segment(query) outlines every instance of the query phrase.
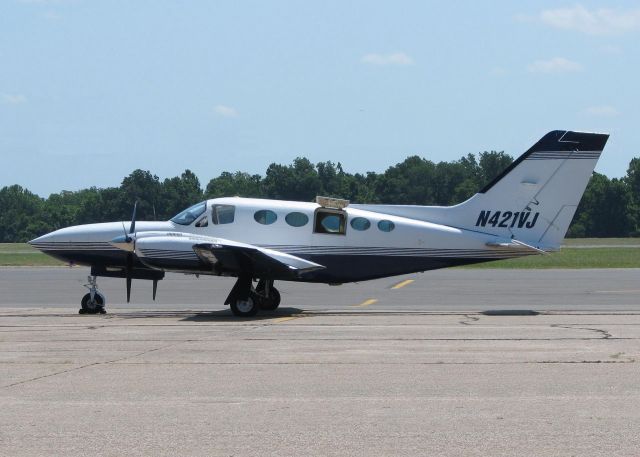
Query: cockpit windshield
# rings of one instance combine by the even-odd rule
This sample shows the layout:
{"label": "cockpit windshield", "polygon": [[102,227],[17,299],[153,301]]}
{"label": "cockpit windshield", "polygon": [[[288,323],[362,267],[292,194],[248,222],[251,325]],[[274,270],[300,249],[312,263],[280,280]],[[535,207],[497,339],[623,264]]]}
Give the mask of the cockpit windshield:
{"label": "cockpit windshield", "polygon": [[206,202],[201,202],[188,208],[172,218],[171,221],[177,224],[182,225],[189,225],[195,220],[202,214],[203,214],[206,208]]}

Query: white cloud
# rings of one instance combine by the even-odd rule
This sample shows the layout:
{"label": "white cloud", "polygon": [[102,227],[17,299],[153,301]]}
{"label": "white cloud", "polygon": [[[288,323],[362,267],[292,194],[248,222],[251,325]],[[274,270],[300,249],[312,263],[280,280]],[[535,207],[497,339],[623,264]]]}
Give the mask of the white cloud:
{"label": "white cloud", "polygon": [[0,94],[0,100],[5,104],[9,104],[14,105],[26,103],[27,99],[24,95],[20,94],[10,94],[2,93],[4,94]]}
{"label": "white cloud", "polygon": [[640,8],[627,10],[603,8],[590,10],[579,4],[572,7],[544,10],[538,15],[541,22],[549,26],[560,29],[578,31],[587,34],[595,35],[618,34],[640,29]]}
{"label": "white cloud", "polygon": [[559,73],[576,72],[581,71],[583,67],[580,63],[560,57],[556,57],[549,60],[538,60],[528,65],[527,70],[533,73]]}
{"label": "white cloud", "polygon": [[231,107],[219,104],[214,107],[214,110],[218,115],[229,118],[233,118],[238,117],[238,113],[237,110]]}
{"label": "white cloud", "polygon": [[374,53],[370,53],[365,55],[361,58],[361,62],[363,63],[382,66],[385,65],[410,65],[414,63],[413,59],[405,53],[401,52],[395,52],[397,53],[384,54]]}
{"label": "white cloud", "polygon": [[584,110],[584,114],[595,117],[614,117],[619,115],[619,111],[615,107],[608,105],[603,105],[601,106],[593,106],[589,107]]}

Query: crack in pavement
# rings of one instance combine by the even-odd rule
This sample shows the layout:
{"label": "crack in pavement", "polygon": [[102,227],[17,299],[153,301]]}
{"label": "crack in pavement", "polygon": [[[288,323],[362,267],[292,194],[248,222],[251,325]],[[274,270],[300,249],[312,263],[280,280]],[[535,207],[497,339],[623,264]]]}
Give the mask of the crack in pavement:
{"label": "crack in pavement", "polygon": [[[6,385],[0,387],[0,389],[5,389],[43,379],[68,373],[95,366],[114,364],[122,362],[154,352],[168,348],[191,342],[206,341],[210,340],[193,338],[189,339],[175,340],[168,344],[153,348],[131,355],[104,361],[94,362],[48,374],[34,377],[29,379],[19,381]],[[246,325],[235,327],[233,334],[248,330],[256,330],[262,327],[262,325],[257,325]],[[90,339],[84,341],[94,341],[96,340],[91,339]],[[108,340],[111,341],[122,341],[120,340]],[[146,341],[144,340],[132,340],[135,341]],[[60,340],[63,341],[70,341],[68,340]],[[107,328],[110,326],[103,326]],[[160,340],[165,342],[167,340]]]}
{"label": "crack in pavement", "polygon": [[[293,361],[271,362],[185,362],[179,361],[155,362],[127,362],[128,357],[122,359],[90,364],[31,379],[18,382],[3,387],[9,387],[81,369],[87,367],[104,364],[123,365],[139,365],[156,366],[173,365],[196,366],[200,365],[240,366],[278,366],[282,365],[303,366],[340,366],[344,365],[371,366],[416,366],[439,365],[520,365],[543,364],[625,364],[636,363],[635,359],[629,358],[622,360],[540,360],[496,362],[485,362],[467,361],[463,362],[447,361],[417,362],[348,362],[297,362]],[[157,348],[128,358],[132,358],[163,348]],[[16,362],[16,364],[43,364],[39,362]],[[51,363],[57,365],[61,363]]]}
{"label": "crack in pavement", "polygon": [[579,326],[576,324],[563,325],[559,324],[551,324],[551,327],[556,328],[562,328],[576,330],[574,329],[580,330],[584,330],[588,331],[595,332],[600,335],[602,335],[600,339],[621,339],[619,338],[615,338],[607,331],[602,329],[596,328]]}
{"label": "crack in pavement", "polygon": [[532,364],[622,364],[635,363],[634,359],[628,360],[537,360],[523,361],[501,362],[477,362],[471,361],[467,362],[443,361],[421,362],[351,362],[347,361],[343,362],[290,362],[207,362],[116,362],[120,365],[214,365],[229,366],[278,365],[328,366],[338,365],[379,366],[410,366],[433,365],[509,365]]}
{"label": "crack in pavement", "polygon": [[[332,338],[312,337],[267,337],[251,336],[235,338],[233,341],[357,341],[365,342],[388,341],[460,341],[464,342],[487,341],[586,341],[596,340],[627,341],[640,340],[640,336],[636,337],[615,337],[603,330],[598,329],[575,327],[563,327],[552,325],[554,327],[582,330],[590,330],[603,336],[583,337],[502,337],[479,337],[475,338],[463,337],[388,337],[357,337]],[[36,339],[12,340],[11,343],[84,343],[88,342],[103,343],[141,343],[164,342],[169,340],[163,340],[150,338],[130,339],[110,339],[75,338],[71,339],[50,339],[44,340]],[[177,339],[173,340],[176,344],[189,341],[212,342],[228,342],[233,340],[227,337],[220,338],[203,336],[202,338]],[[234,337],[242,331],[234,331]],[[261,330],[260,326],[251,330]]]}
{"label": "crack in pavement", "polygon": [[113,364],[124,361],[147,354],[191,341],[198,341],[196,340],[187,340],[162,346],[143,351],[136,354],[110,360],[90,363],[75,367],[44,375],[38,376],[28,379],[19,381],[6,385],[0,387],[0,389],[5,389],[43,379],[63,374],[68,373],[95,366]]}
{"label": "crack in pavement", "polygon": [[465,314],[463,319],[459,321],[460,324],[465,325],[471,325],[475,322],[479,321],[481,319],[477,316],[474,316],[470,314]]}

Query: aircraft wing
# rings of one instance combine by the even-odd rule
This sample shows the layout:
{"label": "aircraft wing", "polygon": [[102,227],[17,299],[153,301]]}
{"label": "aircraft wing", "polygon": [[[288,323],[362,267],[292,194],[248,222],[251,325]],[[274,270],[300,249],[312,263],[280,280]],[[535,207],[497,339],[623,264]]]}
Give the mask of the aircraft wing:
{"label": "aircraft wing", "polygon": [[219,274],[234,274],[245,273],[257,277],[273,279],[296,279],[308,272],[325,268],[321,265],[286,253],[249,244],[230,240],[178,232],[142,232],[135,235],[135,247],[124,240],[116,239],[111,244],[125,250],[135,250],[136,256],[146,265],[152,268],[170,271],[177,271]]}
{"label": "aircraft wing", "polygon": [[253,245],[214,243],[198,243],[193,246],[193,250],[201,260],[209,263],[216,269],[223,271],[250,273],[255,276],[262,277],[294,278],[298,277],[303,273],[325,268],[324,266],[315,263],[301,258],[274,250],[262,248]]}

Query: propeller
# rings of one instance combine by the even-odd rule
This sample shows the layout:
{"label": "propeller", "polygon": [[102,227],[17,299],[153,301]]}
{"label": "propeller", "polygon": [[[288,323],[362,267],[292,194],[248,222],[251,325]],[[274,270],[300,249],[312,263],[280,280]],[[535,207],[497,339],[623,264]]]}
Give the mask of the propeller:
{"label": "propeller", "polygon": [[[127,303],[129,303],[130,299],[134,265],[134,258],[136,255],[136,245],[137,239],[136,222],[137,207],[139,200],[135,199],[129,231],[127,232],[124,221],[122,224],[124,235],[114,238],[111,242],[112,245],[117,247],[122,250],[127,251],[124,270],[125,274]],[[153,278],[153,300],[155,301],[156,297],[158,280]]]}
{"label": "propeller", "polygon": [[[125,238],[127,243],[133,242],[133,250],[127,253],[125,269],[126,285],[126,289],[127,303],[129,303],[130,299],[132,280],[132,275],[135,251],[135,232],[136,216],[138,200],[136,200],[134,204],[131,221],[130,228],[128,234],[125,229]],[[124,222],[123,224],[123,230],[124,228]],[[133,238],[130,236],[133,235]]]}

